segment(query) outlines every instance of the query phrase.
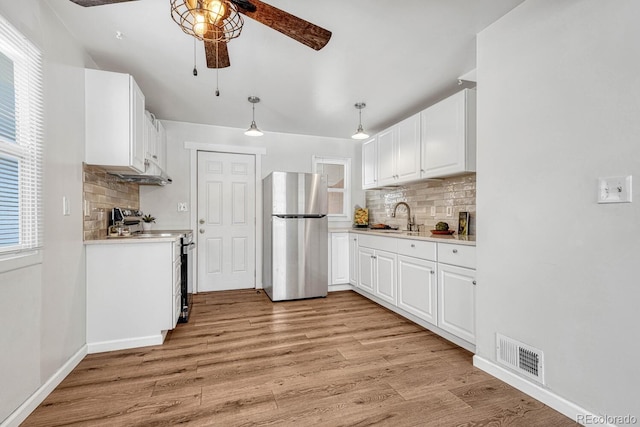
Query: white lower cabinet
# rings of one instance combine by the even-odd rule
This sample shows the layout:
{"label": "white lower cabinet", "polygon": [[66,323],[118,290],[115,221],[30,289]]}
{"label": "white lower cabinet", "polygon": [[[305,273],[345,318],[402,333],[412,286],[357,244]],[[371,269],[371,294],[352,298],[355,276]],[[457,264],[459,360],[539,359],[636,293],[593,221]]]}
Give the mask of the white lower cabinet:
{"label": "white lower cabinet", "polygon": [[349,253],[349,232],[332,232],[330,235],[330,252],[331,272],[330,276],[331,284],[345,284],[349,283],[350,276]]}
{"label": "white lower cabinet", "polygon": [[475,258],[475,246],[358,234],[352,233],[349,238],[350,258],[352,265],[356,264],[357,277],[350,277],[356,284],[357,289],[384,302],[386,307],[406,316],[411,315],[424,322],[425,327],[435,326],[433,330],[472,351],[475,343],[475,287],[476,283]]}
{"label": "white lower cabinet", "polygon": [[356,286],[358,282],[358,238],[356,234],[349,234],[349,284]]}
{"label": "white lower cabinet", "polygon": [[400,255],[398,258],[398,306],[408,312],[420,318],[433,324],[437,324],[437,287],[436,262],[428,260]]}
{"label": "white lower cabinet", "polygon": [[357,287],[385,301],[395,305],[397,301],[397,280],[396,275],[397,253],[397,240],[379,236],[360,235],[358,239],[358,282]]}
{"label": "white lower cabinet", "polygon": [[444,330],[471,343],[475,343],[475,295],[476,271],[473,269],[438,263],[438,326]]}
{"label": "white lower cabinet", "polygon": [[374,295],[382,299],[395,305],[397,301],[396,270],[397,255],[393,253],[376,250],[374,253],[374,259],[373,259],[375,268],[374,283]]}
{"label": "white lower cabinet", "polygon": [[373,293],[375,284],[374,258],[375,250],[364,247],[358,247],[358,280],[357,287],[370,293]]}
{"label": "white lower cabinet", "polygon": [[162,344],[167,330],[173,329],[177,322],[181,306],[181,278],[180,243],[173,241],[151,242],[149,241],[124,243],[98,243],[86,245],[87,321],[87,344],[89,353],[93,353]]}

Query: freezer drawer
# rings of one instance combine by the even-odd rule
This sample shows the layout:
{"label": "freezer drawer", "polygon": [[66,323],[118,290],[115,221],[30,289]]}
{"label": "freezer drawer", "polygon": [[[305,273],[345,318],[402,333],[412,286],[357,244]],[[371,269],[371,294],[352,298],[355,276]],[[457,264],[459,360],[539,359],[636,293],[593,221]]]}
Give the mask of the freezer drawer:
{"label": "freezer drawer", "polygon": [[273,216],[269,225],[272,231],[271,256],[264,259],[271,259],[271,280],[267,279],[265,285],[265,291],[273,301],[289,300],[316,297],[326,297],[328,289],[328,245],[327,241],[328,225],[327,218],[282,218]]}

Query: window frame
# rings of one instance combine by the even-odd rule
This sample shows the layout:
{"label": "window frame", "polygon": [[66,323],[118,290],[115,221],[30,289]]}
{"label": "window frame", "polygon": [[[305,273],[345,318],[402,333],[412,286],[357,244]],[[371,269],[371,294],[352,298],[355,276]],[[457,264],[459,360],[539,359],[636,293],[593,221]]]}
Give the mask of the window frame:
{"label": "window frame", "polygon": [[329,188],[327,189],[328,193],[343,193],[343,212],[339,214],[328,214],[327,216],[329,221],[347,221],[351,220],[351,194],[352,190],[351,185],[351,158],[324,156],[318,156],[314,155],[312,158],[312,169],[313,173],[317,173],[317,168],[318,164],[322,164],[339,165],[343,166],[344,174],[344,189]]}
{"label": "window frame", "polygon": [[42,193],[43,115],[44,106],[43,91],[42,52],[0,14],[0,52],[12,62],[14,98],[13,113],[15,140],[0,136],[0,156],[18,160],[18,243],[0,246],[0,273],[42,261],[42,256],[40,252],[43,242]]}

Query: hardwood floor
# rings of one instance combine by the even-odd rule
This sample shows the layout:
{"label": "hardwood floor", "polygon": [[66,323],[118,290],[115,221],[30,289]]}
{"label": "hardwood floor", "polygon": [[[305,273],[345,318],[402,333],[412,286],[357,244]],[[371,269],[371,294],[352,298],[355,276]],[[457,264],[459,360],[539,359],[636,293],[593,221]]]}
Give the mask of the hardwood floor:
{"label": "hardwood floor", "polygon": [[91,426],[171,426],[179,424],[229,426],[289,425],[294,426],[489,426],[568,426],[577,424],[550,408],[472,366],[472,354],[351,291],[329,293],[328,298],[272,303],[262,291],[247,290],[196,294],[191,319],[170,332],[163,346],[88,355],[76,368],[28,418],[22,426],[86,425]]}

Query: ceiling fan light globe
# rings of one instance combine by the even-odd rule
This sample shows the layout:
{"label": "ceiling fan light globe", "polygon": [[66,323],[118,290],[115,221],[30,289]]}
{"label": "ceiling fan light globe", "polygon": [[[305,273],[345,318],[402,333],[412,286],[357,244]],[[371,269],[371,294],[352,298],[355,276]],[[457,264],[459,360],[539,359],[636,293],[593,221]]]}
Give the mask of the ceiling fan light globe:
{"label": "ceiling fan light globe", "polygon": [[207,4],[206,8],[208,12],[209,20],[212,24],[217,24],[227,16],[227,9],[224,2],[219,0],[212,0]]}
{"label": "ceiling fan light globe", "polygon": [[208,29],[208,27],[205,16],[203,13],[196,13],[194,16],[194,20],[193,29],[194,33],[200,36],[202,36],[207,33]]}

